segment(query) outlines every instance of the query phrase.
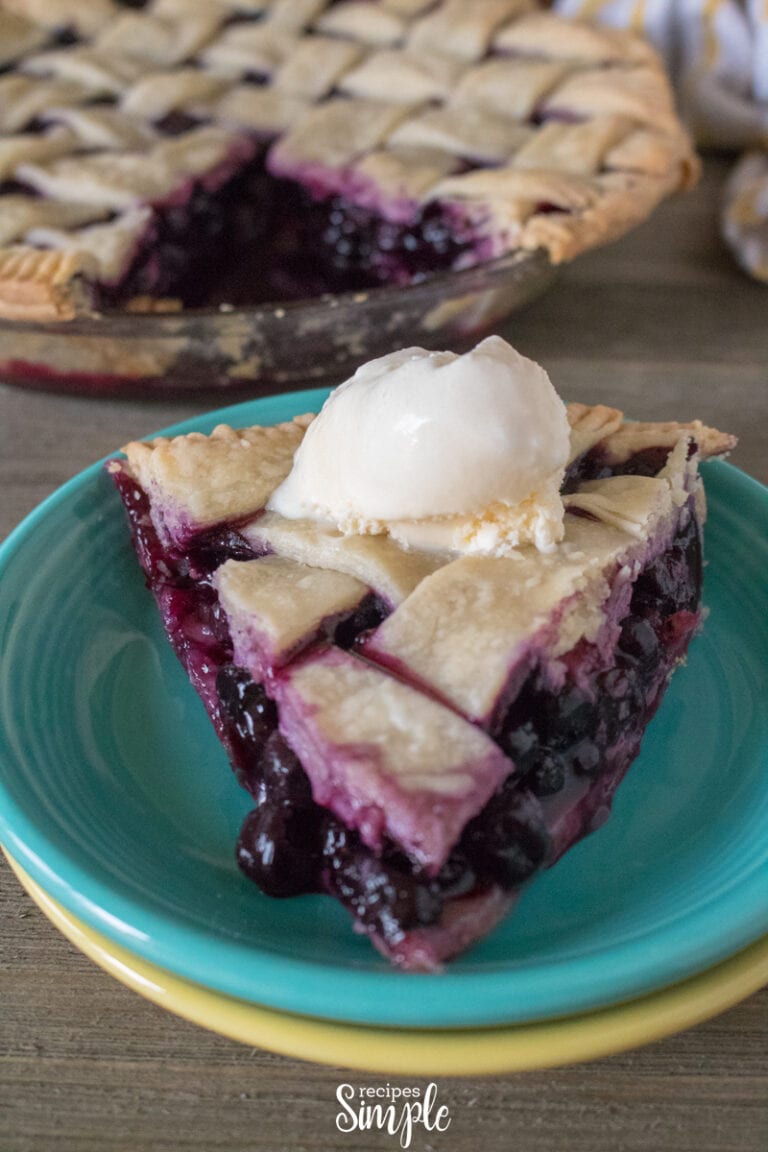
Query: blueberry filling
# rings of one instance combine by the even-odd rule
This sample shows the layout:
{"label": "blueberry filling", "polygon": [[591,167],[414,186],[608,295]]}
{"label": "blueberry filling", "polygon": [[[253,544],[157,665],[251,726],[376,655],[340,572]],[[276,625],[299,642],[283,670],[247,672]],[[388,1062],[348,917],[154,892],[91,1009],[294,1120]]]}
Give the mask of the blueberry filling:
{"label": "blueberry filling", "polygon": [[668,675],[696,626],[702,579],[701,539],[695,519],[691,516],[679,529],[670,547],[645,566],[634,583],[629,612],[624,618],[611,667],[595,671],[588,686],[578,682],[577,659],[572,658],[565,685],[552,690],[540,672],[534,670],[495,731],[495,738],[518,767],[528,788],[540,798],[553,796],[583,778],[594,778],[612,761],[618,764],[628,749],[635,746],[656,709]]}
{"label": "blueberry filling", "polygon": [[569,465],[561,490],[564,495],[574,493],[585,481],[603,479],[613,476],[627,475],[653,477],[665,466],[669,455],[669,448],[661,447],[650,447],[637,452],[621,464],[611,460],[599,446],[578,457]]}
{"label": "blueberry filling", "polygon": [[699,604],[703,579],[703,561],[700,531],[696,519],[692,515],[678,532],[670,548],[663,553],[639,575],[634,588],[632,602],[632,610],[663,623],[663,618],[672,616],[677,611],[695,612]]}
{"label": "blueberry filling", "polygon": [[513,889],[530,878],[544,862],[549,845],[549,838],[542,819],[540,806],[528,790],[521,786],[517,778],[508,778],[477,817],[469,822],[463,832],[458,851],[459,859],[463,855],[472,867],[478,880],[484,883],[494,883],[506,889]]}
{"label": "blueberry filling", "polygon": [[274,754],[268,743],[277,728],[277,708],[267,696],[262,685],[255,683],[247,671],[228,662],[219,667],[216,679],[216,693],[226,720],[230,759],[239,782],[260,804],[266,797],[264,765]]}
{"label": "blueberry filling", "polygon": [[254,549],[242,535],[233,527],[226,527],[199,535],[192,541],[187,554],[189,558],[189,571],[209,575],[228,559],[242,561],[255,558]]}
{"label": "blueberry filling", "polygon": [[[393,948],[409,932],[439,925],[453,902],[498,888],[511,893],[593,828],[639,748],[640,739],[659,702],[670,671],[682,655],[697,624],[702,574],[701,541],[695,517],[685,514],[670,546],[646,565],[636,579],[610,664],[590,645],[582,643],[564,657],[565,683],[553,689],[540,669],[532,669],[520,691],[490,732],[517,767],[483,809],[469,823],[439,874],[430,877],[388,841],[378,855],[313,799],[306,772],[278,730],[278,709],[263,687],[235,664],[227,626],[209,574],[228,558],[249,559],[254,553],[234,525],[199,534],[183,554],[161,544],[150,518],[148,498],[124,470],[113,474],[127,510],[135,546],[173,646],[209,712],[239,781],[259,805],[245,820],[236,849],[239,866],[266,894],[283,897],[325,891],[342,901],[363,929]],[[386,616],[386,607],[371,594],[350,615],[335,625],[334,641],[348,648]],[[649,466],[646,453],[624,470],[634,475]]]}
{"label": "blueberry filling", "polygon": [[160,130],[163,134],[170,136],[175,136],[191,130],[199,125],[199,120],[193,116],[180,110],[176,109],[168,113],[160,120],[156,122],[155,127]]}
{"label": "blueberry filling", "polygon": [[370,594],[363,599],[353,614],[342,619],[335,627],[332,637],[334,644],[341,648],[346,650],[361,642],[365,635],[379,625],[385,618],[388,613],[388,608],[381,599],[374,594]]}
{"label": "blueberry filling", "polygon": [[358,836],[332,818],[328,818],[323,842],[324,886],[350,910],[359,924],[386,939],[395,939],[406,931],[435,924],[440,919],[441,907],[438,884],[418,875],[412,864],[393,848],[387,846],[379,858],[361,846]]}
{"label": "blueberry filling", "polygon": [[320,239],[326,259],[338,276],[360,278],[369,270],[376,282],[403,284],[421,279],[431,272],[451,268],[460,255],[466,251],[466,245],[457,236],[457,227],[439,204],[433,203],[419,210],[408,223],[396,223],[385,219],[371,209],[353,204],[341,196],[314,202],[303,192],[304,210],[301,214],[301,224],[308,242],[311,235]]}
{"label": "blueberry filling", "polygon": [[[98,286],[98,304],[104,308],[118,308],[134,297],[174,297],[186,307],[241,305],[304,298],[330,292],[362,290],[384,283],[407,284],[453,266],[460,255],[466,254],[469,238],[459,238],[456,223],[438,203],[419,209],[407,223],[394,223],[340,195],[315,196],[296,183],[267,174],[262,153],[241,166],[237,173],[213,190],[197,183],[182,204],[156,205],[153,220],[129,269],[117,284]],[[171,135],[191,127],[182,114],[171,113],[160,126]]]}

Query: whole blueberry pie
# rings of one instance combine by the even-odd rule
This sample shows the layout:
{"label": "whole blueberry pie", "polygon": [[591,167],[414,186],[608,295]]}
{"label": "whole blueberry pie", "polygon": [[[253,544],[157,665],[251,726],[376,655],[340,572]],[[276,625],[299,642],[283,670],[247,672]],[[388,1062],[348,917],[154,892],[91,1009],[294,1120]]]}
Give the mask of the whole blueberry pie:
{"label": "whole blueberry pie", "polygon": [[510,251],[544,249],[555,263],[618,235],[642,219],[668,194],[696,179],[696,159],[677,117],[665,72],[651,47],[628,33],[571,22],[539,10],[533,0],[34,0],[0,0],[0,316],[46,322],[117,308],[141,310],[251,303],[385,283],[407,284],[437,270],[466,267]]}
{"label": "whole blueberry pie", "polygon": [[365,365],[330,397],[319,416],[303,416],[286,423],[131,443],[109,466],[127,511],[136,550],[175,650],[200,695],[240,782],[255,800],[236,849],[241,868],[264,892],[277,897],[326,892],[340,901],[385,957],[407,970],[433,970],[490,931],[511,907],[524,884],[603,822],[671,676],[701,622],[703,491],[697,464],[734,447],[734,439],[699,423],[626,423],[617,409],[562,403],[543,370],[493,336],[462,357],[409,348]]}

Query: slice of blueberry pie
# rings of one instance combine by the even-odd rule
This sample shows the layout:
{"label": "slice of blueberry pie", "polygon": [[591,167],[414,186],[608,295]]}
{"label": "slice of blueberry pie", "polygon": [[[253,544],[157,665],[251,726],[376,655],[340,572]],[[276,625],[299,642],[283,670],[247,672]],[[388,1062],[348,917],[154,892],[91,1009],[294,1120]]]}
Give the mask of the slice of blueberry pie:
{"label": "slice of blueberry pie", "polygon": [[332,394],[320,413],[282,424],[132,443],[109,466],[127,510],[136,550],[173,645],[209,714],[240,781],[257,803],[241,830],[238,863],[263,891],[276,897],[322,892],[337,897],[385,956],[405,969],[433,970],[491,930],[529,880],[602,822],[670,678],[701,621],[703,492],[698,461],[731,450],[735,440],[700,423],[626,424],[616,409],[562,403],[544,371],[493,336],[462,357],[410,348],[368,363]]}
{"label": "slice of blueberry pie", "polygon": [[651,47],[631,34],[565,20],[539,10],[533,0],[75,0],[0,0],[0,316],[46,322],[111,309],[151,310],[253,302],[417,280],[430,272],[467,266],[510,251],[543,249],[555,263],[625,232],[667,195],[695,180],[697,161],[678,118],[664,69]]}

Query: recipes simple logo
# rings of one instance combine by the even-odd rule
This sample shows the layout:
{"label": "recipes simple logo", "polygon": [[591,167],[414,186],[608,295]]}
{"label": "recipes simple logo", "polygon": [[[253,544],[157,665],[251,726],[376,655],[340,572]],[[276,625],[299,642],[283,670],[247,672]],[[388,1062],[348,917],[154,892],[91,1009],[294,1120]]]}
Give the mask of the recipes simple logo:
{"label": "recipes simple logo", "polygon": [[420,1087],[375,1086],[357,1087],[348,1083],[338,1085],[336,1096],[341,1107],[336,1117],[336,1126],[340,1132],[349,1133],[374,1129],[385,1131],[394,1137],[399,1137],[400,1147],[410,1149],[415,1127],[420,1126],[427,1132],[445,1132],[451,1123],[448,1106],[437,1104],[437,1085],[431,1081],[423,1093]]}

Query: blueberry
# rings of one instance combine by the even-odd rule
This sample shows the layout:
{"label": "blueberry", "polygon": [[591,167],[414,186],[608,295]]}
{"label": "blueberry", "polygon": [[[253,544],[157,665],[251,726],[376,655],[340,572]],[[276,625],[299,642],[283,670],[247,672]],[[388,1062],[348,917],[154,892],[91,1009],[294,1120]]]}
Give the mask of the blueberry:
{"label": "blueberry", "polygon": [[655,630],[646,618],[635,615],[629,615],[623,622],[618,646],[621,653],[635,661],[643,667],[651,667],[659,657],[659,643]]}
{"label": "blueberry", "polygon": [[603,674],[598,681],[598,689],[600,693],[602,717],[605,723],[607,743],[612,743],[626,733],[629,728],[637,728],[638,724],[644,722],[645,699],[643,681],[632,666],[626,668],[616,667]]}
{"label": "blueberry", "polygon": [[547,796],[555,794],[564,787],[566,774],[564,761],[561,756],[545,749],[537,761],[525,776],[525,783],[536,796]]}
{"label": "blueberry", "polygon": [[478,816],[468,823],[462,836],[461,847],[479,874],[507,888],[516,886],[529,878],[542,864],[548,845],[548,837],[538,801],[528,790],[506,784],[497,792]]}
{"label": "blueberry", "polygon": [[359,842],[355,834],[333,817],[328,817],[325,823],[322,849],[324,857],[333,868],[341,867],[344,862],[352,853],[354,844]]}
{"label": "blueberry", "polygon": [[657,447],[643,450],[635,454],[622,464],[611,462],[599,445],[575,460],[568,468],[562,490],[563,494],[575,492],[587,480],[600,479],[611,476],[625,475],[656,476],[666,463],[669,453],[669,449]]}
{"label": "blueberry", "polygon": [[191,594],[187,620],[184,629],[188,637],[199,647],[203,647],[211,653],[216,651],[222,654],[223,658],[228,658],[231,653],[231,642],[227,620],[220,603],[213,590],[201,584]]}
{"label": "blueberry", "polygon": [[601,759],[600,751],[593,741],[585,739],[570,750],[570,760],[574,771],[577,775],[594,776],[600,767]]}
{"label": "blueberry", "polygon": [[701,596],[702,572],[701,539],[695,519],[691,516],[679,530],[672,546],[650,563],[639,575],[634,586],[632,600],[632,612],[646,616],[656,613],[662,616],[667,616],[681,610],[695,611]]}
{"label": "blueberry", "polygon": [[320,836],[321,814],[317,806],[299,806],[266,802],[247,816],[242,828],[237,847],[237,862],[242,871],[270,896],[287,897],[318,891],[320,886],[321,846]]}
{"label": "blueberry", "polygon": [[388,613],[384,603],[374,595],[369,595],[362,600],[353,614],[344,618],[335,628],[333,638],[336,645],[344,649],[348,649],[366,633],[379,625]]}
{"label": "blueberry", "polygon": [[477,877],[474,869],[464,852],[459,849],[455,849],[434,879],[432,886],[444,900],[458,898],[468,895],[477,886]]}
{"label": "blueberry", "polygon": [[247,671],[232,664],[226,664],[217,673],[216,687],[224,715],[234,727],[241,740],[260,749],[275,729],[277,724],[277,712],[275,704],[267,696],[263,686],[256,683]]}
{"label": "blueberry", "polygon": [[512,760],[519,771],[524,772],[531,766],[539,754],[540,748],[539,738],[532,722],[529,720],[515,728],[501,733],[500,742],[503,749]]}
{"label": "blueberry", "polygon": [[568,466],[561,490],[562,495],[575,493],[586,480],[602,479],[612,475],[612,470],[600,448],[596,447],[576,459]]}
{"label": "blueberry", "polygon": [[204,573],[212,572],[228,559],[243,561],[253,559],[255,555],[254,549],[242,535],[232,528],[224,528],[207,533],[196,540],[190,550],[194,565]]}
{"label": "blueberry", "polygon": [[440,917],[442,906],[441,896],[427,878],[418,872],[407,858],[391,846],[386,847],[380,856],[376,856],[362,844],[357,834],[343,827],[332,816],[326,819],[323,855],[329,867],[328,883],[334,894],[344,902],[363,925],[391,940],[401,938],[404,932],[436,923]]}
{"label": "blueberry", "polygon": [[594,725],[595,711],[593,704],[578,690],[572,689],[549,697],[544,714],[545,735],[544,740],[549,747],[559,749],[566,748],[589,732]]}
{"label": "blueberry", "polygon": [[626,697],[630,688],[630,683],[626,671],[615,666],[600,677],[600,685],[603,692],[617,699],[622,699]]}
{"label": "blueberry", "polygon": [[441,912],[441,901],[426,881],[419,881],[414,874],[406,869],[401,869],[369,855],[358,859],[357,866],[358,889],[355,902],[356,916],[365,923],[377,926],[390,938],[403,932],[431,925],[439,920]]}
{"label": "blueberry", "polygon": [[266,795],[271,800],[303,805],[308,805],[313,802],[310,782],[298,758],[288,746],[279,731],[275,730],[265,743],[260,759],[260,767]]}

